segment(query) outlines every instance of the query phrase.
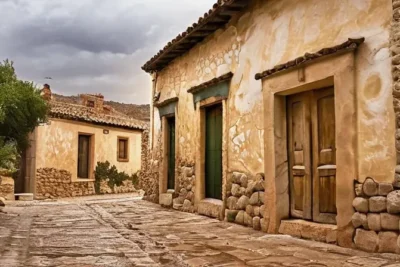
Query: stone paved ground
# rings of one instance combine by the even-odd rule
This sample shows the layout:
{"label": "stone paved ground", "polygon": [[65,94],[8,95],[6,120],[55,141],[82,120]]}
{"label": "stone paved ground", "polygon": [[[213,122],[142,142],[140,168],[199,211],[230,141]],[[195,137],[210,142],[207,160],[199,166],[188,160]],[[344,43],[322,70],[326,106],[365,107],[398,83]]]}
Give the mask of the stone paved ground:
{"label": "stone paved ground", "polygon": [[19,202],[10,203],[0,214],[0,267],[24,266],[29,267],[55,266],[82,267],[105,266],[117,267],[138,266],[288,266],[334,266],[347,267],[366,266],[370,267],[387,266],[400,266],[400,256],[389,254],[371,254],[310,241],[300,240],[285,236],[266,235],[248,228],[215,220],[200,216],[164,209],[157,205],[146,202],[131,196],[123,195],[102,197],[73,199],[54,202],[33,202],[29,203]]}

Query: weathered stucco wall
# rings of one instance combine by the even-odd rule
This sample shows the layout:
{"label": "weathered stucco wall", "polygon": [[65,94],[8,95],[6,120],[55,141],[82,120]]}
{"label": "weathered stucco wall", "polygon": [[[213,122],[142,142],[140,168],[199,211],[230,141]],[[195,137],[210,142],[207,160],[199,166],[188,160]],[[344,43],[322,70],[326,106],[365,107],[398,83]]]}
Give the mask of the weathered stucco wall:
{"label": "weathered stucco wall", "polygon": [[[98,126],[91,124],[76,122],[68,120],[50,119],[51,124],[37,127],[36,158],[36,169],[53,168],[66,171],[70,173],[73,181],[77,179],[78,136],[81,133],[93,135],[94,141],[93,166],[93,172],[97,162],[108,161],[117,167],[118,171],[123,171],[129,175],[136,173],[141,168],[141,131],[135,131],[103,126]],[[129,162],[119,162],[117,159],[117,137],[129,137]],[[104,129],[110,130],[108,134],[103,133]]]}
{"label": "weathered stucco wall", "polygon": [[[395,162],[394,117],[392,98],[392,81],[389,39],[392,5],[391,0],[338,0],[326,1],[312,0],[296,1],[292,0],[272,1],[257,0],[247,10],[228,24],[225,29],[221,29],[183,56],[177,59],[157,75],[156,92],[161,92],[160,101],[177,96],[179,100],[177,112],[178,127],[177,128],[179,156],[189,162],[195,162],[195,140],[200,132],[194,120],[195,114],[192,95],[185,92],[191,87],[231,71],[234,73],[231,84],[227,106],[229,110],[227,120],[229,132],[228,149],[228,172],[237,171],[253,174],[263,172],[264,164],[263,147],[263,131],[264,131],[261,81],[255,81],[254,75],[277,64],[286,62],[304,54],[344,42],[347,38],[363,36],[367,39],[356,54],[356,72],[358,147],[358,177],[352,177],[364,181],[369,175],[378,181],[393,182]],[[156,109],[154,119],[154,136],[160,134],[161,123]],[[155,139],[155,148],[159,147]]]}

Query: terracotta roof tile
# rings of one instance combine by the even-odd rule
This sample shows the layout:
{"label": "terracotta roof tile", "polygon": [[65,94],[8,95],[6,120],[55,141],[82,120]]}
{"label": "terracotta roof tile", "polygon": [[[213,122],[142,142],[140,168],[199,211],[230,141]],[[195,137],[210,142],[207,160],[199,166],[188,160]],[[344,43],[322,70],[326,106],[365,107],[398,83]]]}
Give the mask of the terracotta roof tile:
{"label": "terracotta roof tile", "polygon": [[187,52],[197,44],[213,33],[218,29],[224,26],[231,18],[235,14],[242,11],[249,3],[249,0],[218,0],[218,2],[214,4],[212,9],[207,12],[194,23],[170,42],[146,63],[141,68],[147,72],[151,72],[160,70],[167,66],[171,61]]}
{"label": "terracotta roof tile", "polygon": [[231,72],[225,74],[208,81],[205,82],[199,85],[193,87],[187,90],[188,93],[196,93],[200,91],[213,85],[219,84],[219,83],[230,80],[233,76],[233,73]]}
{"label": "terracotta roof tile", "polygon": [[88,107],[81,105],[74,104],[63,102],[59,102],[53,100],[49,102],[51,107],[50,113],[50,117],[58,118],[81,121],[95,124],[106,125],[130,129],[138,129],[143,130],[148,128],[148,123],[143,121],[137,120],[129,117],[118,112],[113,112],[112,114],[108,114],[102,113],[94,108]]}
{"label": "terracotta roof tile", "polygon": [[301,65],[305,64],[312,60],[338,53],[350,50],[353,50],[357,48],[364,42],[365,38],[349,38],[346,42],[332,47],[324,48],[314,53],[305,53],[305,55],[292,60],[282,64],[277,65],[271,69],[262,72],[255,75],[255,79],[258,80],[262,79],[282,71],[297,67]]}

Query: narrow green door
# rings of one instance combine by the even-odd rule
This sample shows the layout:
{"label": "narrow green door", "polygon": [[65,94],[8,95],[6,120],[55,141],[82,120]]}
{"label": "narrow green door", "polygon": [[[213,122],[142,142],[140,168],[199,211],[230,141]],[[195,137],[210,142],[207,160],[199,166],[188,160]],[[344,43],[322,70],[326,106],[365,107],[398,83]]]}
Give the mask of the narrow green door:
{"label": "narrow green door", "polygon": [[205,170],[205,178],[206,198],[222,199],[222,105],[219,104],[206,109],[206,151]]}
{"label": "narrow green door", "polygon": [[174,189],[175,187],[175,118],[169,118],[168,121],[168,129],[169,127],[168,136],[168,165],[168,189]]}

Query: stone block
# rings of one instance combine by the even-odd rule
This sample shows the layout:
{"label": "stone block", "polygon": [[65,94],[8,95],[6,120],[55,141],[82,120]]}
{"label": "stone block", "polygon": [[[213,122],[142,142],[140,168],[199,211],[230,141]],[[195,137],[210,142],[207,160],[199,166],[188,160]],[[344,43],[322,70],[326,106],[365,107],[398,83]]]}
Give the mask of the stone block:
{"label": "stone block", "polygon": [[253,217],[254,215],[254,209],[252,205],[247,205],[246,208],[246,213],[251,216]]}
{"label": "stone block", "polygon": [[260,215],[263,219],[265,216],[265,205],[261,205],[260,208]]}
{"label": "stone block", "polygon": [[198,213],[203,215],[215,218],[219,218],[224,215],[222,214],[221,213],[223,204],[221,200],[211,199],[203,199],[198,205]]}
{"label": "stone block", "polygon": [[367,199],[360,197],[356,197],[353,201],[353,203],[352,204],[356,211],[363,213],[368,213],[369,209],[368,199]]}
{"label": "stone block", "polygon": [[231,192],[234,197],[239,197],[241,196],[240,191],[240,186],[239,184],[233,183],[232,186]]}
{"label": "stone block", "polygon": [[237,209],[241,210],[245,210],[250,201],[249,197],[245,196],[241,196],[238,201],[237,204]]}
{"label": "stone block", "polygon": [[242,174],[240,178],[240,184],[242,188],[243,186],[246,190],[248,183],[248,179],[247,175],[243,174]]}
{"label": "stone block", "polygon": [[252,218],[253,222],[252,220],[253,229],[256,230],[261,230],[261,218],[257,216]]}
{"label": "stone block", "polygon": [[387,196],[390,192],[392,192],[394,188],[393,189],[393,184],[389,183],[379,183],[379,189],[378,191],[379,195],[383,196]]}
{"label": "stone block", "polygon": [[267,232],[268,230],[268,225],[269,221],[265,218],[261,218],[260,221],[261,229],[263,232]]}
{"label": "stone block", "polygon": [[253,217],[246,213],[244,213],[244,225],[251,227],[253,227]]}
{"label": "stone block", "polygon": [[354,242],[357,248],[369,252],[373,252],[377,251],[378,247],[379,241],[378,235],[373,231],[369,231],[361,229],[356,229],[356,233],[354,238]]}
{"label": "stone block", "polygon": [[362,186],[363,188],[363,184],[357,183],[355,185],[355,194],[357,197],[361,197],[364,196]]}
{"label": "stone block", "polygon": [[380,214],[381,218],[381,226],[383,230],[396,231],[400,230],[399,229],[399,225],[400,217],[397,215],[395,215],[387,213],[382,213]]}
{"label": "stone block", "polygon": [[238,172],[233,172],[231,176],[231,182],[233,183],[240,184],[240,180],[242,176],[242,173]]}
{"label": "stone block", "polygon": [[188,211],[192,205],[191,201],[190,201],[186,199],[185,198],[182,208],[186,211]]}
{"label": "stone block", "polygon": [[256,181],[252,180],[248,181],[248,183],[245,193],[249,198],[252,195],[255,190]]}
{"label": "stone block", "polygon": [[240,211],[239,211],[235,219],[235,223],[239,224],[244,225],[244,216],[245,212],[242,210]]}
{"label": "stone block", "polygon": [[378,236],[379,240],[379,245],[378,252],[383,253],[396,253],[398,249],[397,246],[397,242],[399,235],[395,232],[379,232]]}
{"label": "stone block", "polygon": [[225,220],[229,222],[235,222],[235,220],[239,212],[238,210],[230,210],[226,209],[225,212]]}
{"label": "stone block", "polygon": [[228,197],[227,201],[227,205],[228,209],[232,210],[236,210],[238,209],[237,205],[238,201],[238,198],[233,196],[229,197]]}
{"label": "stone block", "polygon": [[260,214],[260,207],[256,206],[253,206],[254,212],[254,216],[258,216],[261,217]]}
{"label": "stone block", "polygon": [[16,194],[14,195],[19,198],[17,199],[20,201],[32,201],[34,200],[34,196],[33,193],[18,193],[20,194]]}
{"label": "stone block", "polygon": [[378,195],[378,184],[371,178],[367,178],[364,183],[363,186],[363,193],[367,196],[374,196]]}
{"label": "stone block", "polygon": [[165,193],[167,194],[160,194],[159,197],[159,204],[166,207],[171,207],[173,203],[173,199],[172,194],[171,194]]}
{"label": "stone block", "polygon": [[366,215],[362,213],[357,212],[353,214],[352,219],[352,223],[355,229],[356,228],[363,227],[364,229],[368,229],[367,215],[366,217]]}
{"label": "stone block", "polygon": [[335,234],[331,231],[337,231],[337,227],[333,225],[322,224],[311,222],[300,220],[282,220],[279,229],[279,233],[293,236],[301,238],[313,240],[317,241],[326,242],[327,240],[328,235],[331,242],[333,237]]}
{"label": "stone block", "polygon": [[369,211],[372,212],[384,212],[386,211],[387,201],[386,197],[380,196],[377,196],[369,198]]}
{"label": "stone block", "polygon": [[4,207],[5,205],[5,198],[1,197],[0,198],[0,207]]}
{"label": "stone block", "polygon": [[367,213],[368,229],[376,231],[380,231],[382,229],[381,222],[381,218],[380,214],[369,213],[368,215]]}
{"label": "stone block", "polygon": [[390,192],[387,196],[387,210],[388,212],[393,214],[398,213],[400,213],[400,190]]}

